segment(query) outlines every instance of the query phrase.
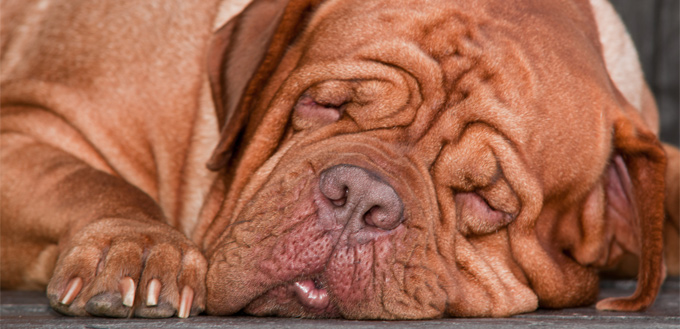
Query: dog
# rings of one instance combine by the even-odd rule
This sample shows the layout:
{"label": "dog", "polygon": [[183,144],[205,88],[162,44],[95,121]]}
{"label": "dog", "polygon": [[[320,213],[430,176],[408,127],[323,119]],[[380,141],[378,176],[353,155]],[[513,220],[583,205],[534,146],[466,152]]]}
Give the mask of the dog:
{"label": "dog", "polygon": [[666,170],[668,156],[677,163],[677,149],[659,143],[656,105],[644,81],[631,40],[611,6],[603,0],[577,1],[518,0],[434,1],[339,0],[230,2],[194,0],[107,1],[7,0],[2,2],[2,289],[44,289],[54,310],[71,316],[158,317],[245,313],[254,315],[367,319],[417,319],[443,317],[503,317],[544,308],[577,307],[597,301],[599,269],[613,266],[627,254],[639,256],[639,283],[633,296],[599,300],[598,310],[640,311],[652,304],[664,279],[663,247],[664,201],[677,243],[677,165]]}

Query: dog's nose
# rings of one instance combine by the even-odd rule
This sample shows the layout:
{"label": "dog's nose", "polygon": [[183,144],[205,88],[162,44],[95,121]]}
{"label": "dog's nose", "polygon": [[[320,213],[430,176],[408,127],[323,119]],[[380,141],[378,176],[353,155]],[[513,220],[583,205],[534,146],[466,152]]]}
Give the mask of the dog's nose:
{"label": "dog's nose", "polygon": [[356,225],[358,229],[369,226],[379,228],[383,230],[391,230],[397,227],[403,220],[403,213],[404,207],[401,199],[393,188],[377,175],[363,168],[350,165],[337,165],[322,172],[320,176],[320,189],[322,193],[333,205],[333,211],[338,222],[344,225]]}

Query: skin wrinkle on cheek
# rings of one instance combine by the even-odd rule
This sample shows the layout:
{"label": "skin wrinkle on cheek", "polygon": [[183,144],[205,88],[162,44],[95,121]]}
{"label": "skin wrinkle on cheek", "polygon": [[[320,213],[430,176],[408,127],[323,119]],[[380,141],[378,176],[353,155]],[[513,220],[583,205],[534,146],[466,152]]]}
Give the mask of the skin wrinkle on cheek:
{"label": "skin wrinkle on cheek", "polygon": [[288,221],[294,223],[292,226],[285,225],[282,230],[281,226],[275,230],[274,237],[280,237],[271,250],[268,260],[262,263],[262,269],[267,271],[271,276],[288,281],[307,272],[313,273],[322,269],[326,259],[330,256],[332,236],[318,227],[317,210],[314,202],[304,202],[293,210],[291,215],[285,217],[284,222]]}
{"label": "skin wrinkle on cheek", "polygon": [[[318,208],[310,195],[309,188],[302,190],[298,190],[291,193],[294,197],[292,202],[285,202],[296,206],[284,209],[283,223],[272,230],[272,235],[278,239],[270,252],[270,256],[262,265],[262,269],[267,271],[272,276],[288,281],[302,275],[321,271],[332,250],[334,232],[324,230],[318,226]],[[309,187],[308,183],[301,185]],[[301,195],[304,191],[307,194]]]}
{"label": "skin wrinkle on cheek", "polygon": [[[389,306],[387,303],[388,295],[386,295],[386,289],[380,287],[388,287],[396,284],[400,281],[392,277],[396,275],[395,269],[399,267],[403,269],[403,264],[401,264],[396,261],[393,253],[397,251],[397,245],[399,238],[395,236],[395,239],[389,242],[392,244],[388,247],[386,243],[381,243],[374,245],[374,249],[373,258],[374,262],[373,271],[374,282],[373,280],[374,291],[378,292],[381,295],[378,296],[382,309],[389,313]],[[400,290],[405,293],[403,286],[400,286]],[[390,265],[385,265],[385,263],[393,263]],[[389,253],[391,249],[393,252]]]}
{"label": "skin wrinkle on cheek", "polygon": [[341,309],[347,305],[354,307],[367,301],[366,299],[375,295],[374,284],[376,276],[372,275],[375,263],[373,257],[374,242],[352,246],[345,244],[341,241],[335,249],[328,263],[325,274],[328,281],[329,290],[334,294],[335,298],[342,301],[339,306]]}

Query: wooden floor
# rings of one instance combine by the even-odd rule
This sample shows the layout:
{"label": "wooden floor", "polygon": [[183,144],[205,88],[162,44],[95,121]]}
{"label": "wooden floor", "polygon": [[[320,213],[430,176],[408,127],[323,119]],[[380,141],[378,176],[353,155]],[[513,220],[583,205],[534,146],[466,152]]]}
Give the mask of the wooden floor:
{"label": "wooden floor", "polygon": [[[156,320],[142,319],[74,318],[62,316],[50,309],[43,293],[33,292],[2,291],[0,297],[0,327],[5,328],[160,328],[168,329],[177,328],[220,328],[227,327],[250,328],[413,328],[461,327],[468,328],[491,328],[495,327],[514,328],[680,328],[680,281],[676,277],[666,281],[656,302],[648,311],[639,313],[597,312],[594,307],[559,310],[543,310],[510,318],[496,319],[443,319],[423,321],[373,321],[317,320],[278,318],[262,318],[245,316],[227,317],[200,316],[181,320],[176,318]],[[602,285],[601,298],[631,294],[635,287],[635,281],[604,281]]]}

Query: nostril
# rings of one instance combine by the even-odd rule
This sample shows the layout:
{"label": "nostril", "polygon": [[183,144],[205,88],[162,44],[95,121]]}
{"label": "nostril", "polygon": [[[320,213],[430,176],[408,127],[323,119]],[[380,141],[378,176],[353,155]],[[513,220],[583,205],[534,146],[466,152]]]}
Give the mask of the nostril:
{"label": "nostril", "polygon": [[336,175],[329,174],[323,173],[321,177],[320,188],[322,193],[331,203],[337,207],[341,207],[345,205],[349,192],[349,187],[344,180]]}
{"label": "nostril", "polygon": [[347,195],[349,194],[349,190],[348,187],[345,186],[342,190],[343,191],[341,196],[337,198],[329,198],[329,199],[336,207],[340,207],[344,206],[347,200]]}
{"label": "nostril", "polygon": [[371,208],[370,207],[369,211],[364,214],[364,222],[369,225],[379,227],[380,225],[381,224],[385,222],[384,210],[383,212],[380,206],[375,206]]}
{"label": "nostril", "polygon": [[402,207],[396,207],[396,208],[380,206],[372,206],[364,215],[364,221],[367,225],[375,227],[384,230],[391,230],[396,228],[403,220],[403,211]]}

